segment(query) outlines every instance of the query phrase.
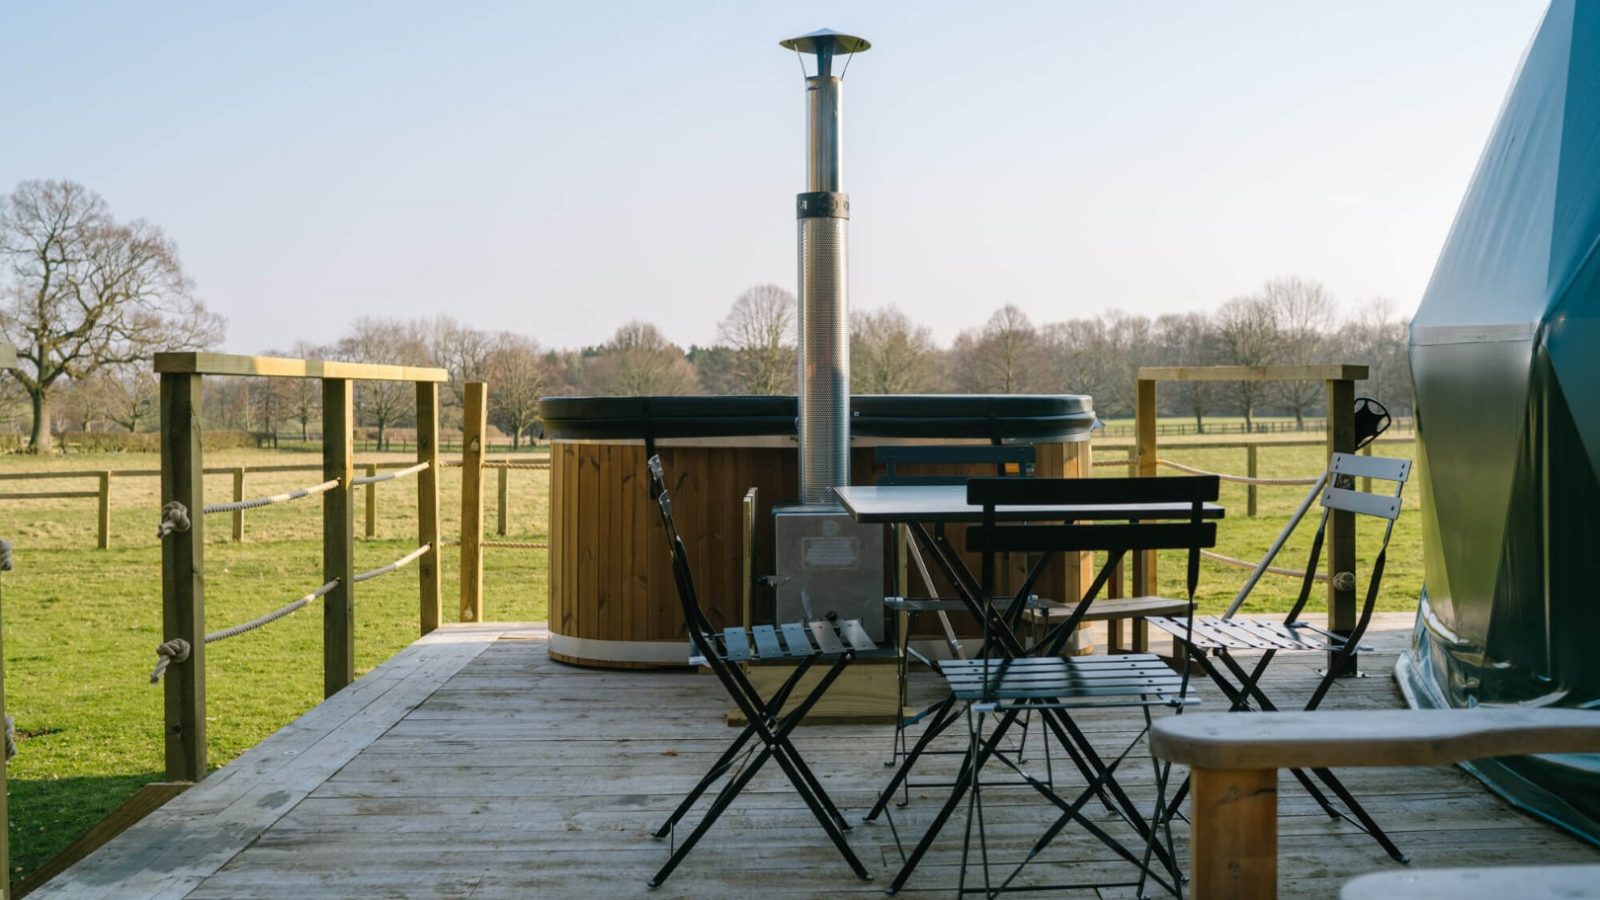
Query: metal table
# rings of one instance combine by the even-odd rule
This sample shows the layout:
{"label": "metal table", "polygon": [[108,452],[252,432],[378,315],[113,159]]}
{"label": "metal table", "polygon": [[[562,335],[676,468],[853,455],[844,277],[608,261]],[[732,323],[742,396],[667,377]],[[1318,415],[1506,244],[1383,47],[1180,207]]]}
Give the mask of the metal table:
{"label": "metal table", "polygon": [[[982,522],[984,509],[967,501],[967,486],[959,485],[895,485],[835,487],[834,491],[846,511],[858,522],[906,525],[916,541],[931,555],[973,615],[985,622],[988,637],[979,657],[986,657],[997,649],[1005,657],[1025,656],[1024,646],[1008,620],[984,600],[979,581],[944,535],[944,525]],[[1189,520],[1194,510],[1189,503],[1130,503],[1126,504],[1007,506],[995,509],[995,521],[1020,522],[1133,521]],[[931,723],[865,819],[874,820],[886,810],[889,801],[934,737],[959,719],[962,699],[952,692],[935,712]],[[1050,724],[1085,779],[1092,785],[1103,784],[1110,770],[1071,721],[1056,710]],[[904,883],[942,823],[938,819],[897,876],[888,892],[895,893]],[[1108,809],[1114,805],[1138,823],[1139,816],[1130,799],[1114,788],[1115,797],[1106,799]],[[1202,506],[1202,519],[1223,519],[1224,507],[1213,502]]]}

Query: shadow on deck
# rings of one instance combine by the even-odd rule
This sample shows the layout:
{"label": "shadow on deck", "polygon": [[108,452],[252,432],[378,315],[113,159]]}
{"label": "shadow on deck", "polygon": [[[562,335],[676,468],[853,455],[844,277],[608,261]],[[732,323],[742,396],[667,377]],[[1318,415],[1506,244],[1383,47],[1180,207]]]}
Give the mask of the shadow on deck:
{"label": "shadow on deck", "polygon": [[[851,831],[851,843],[877,880],[856,881],[776,769],[768,766],[665,886],[652,892],[644,886],[669,851],[649,835],[731,738],[720,717],[729,704],[712,678],[692,673],[580,670],[548,660],[543,625],[449,625],[410,647],[266,740],[45,886],[37,897],[596,896],[710,897],[880,895],[900,861],[889,827],[871,824]],[[1419,867],[1594,860],[1593,848],[1511,809],[1457,769],[1349,769],[1345,780]],[[1281,792],[1280,851],[1283,896],[1332,897],[1347,878],[1395,866],[1369,838],[1322,814],[1287,778]],[[802,726],[796,741],[847,816],[857,822],[888,777],[882,762],[891,735],[888,726]],[[1342,682],[1327,703],[1329,709],[1400,706],[1389,668],[1406,639],[1409,615],[1389,615],[1368,633],[1379,652],[1363,657],[1371,677]],[[992,854],[1017,859],[1053,815],[1026,789],[985,784]],[[1080,831],[1067,830],[1032,874],[1050,881],[1119,880],[1129,868]],[[959,815],[909,883],[905,897],[953,894],[962,836]],[[1098,745],[1120,747],[1134,736],[1135,712],[1121,709],[1080,719]],[[1274,697],[1301,697],[1314,683],[1313,660],[1276,662]],[[895,816],[903,840],[914,841],[942,795],[924,788]],[[1138,800],[1152,793],[1149,765],[1137,765],[1123,775]],[[1104,827],[1131,840],[1131,831],[1101,811]]]}

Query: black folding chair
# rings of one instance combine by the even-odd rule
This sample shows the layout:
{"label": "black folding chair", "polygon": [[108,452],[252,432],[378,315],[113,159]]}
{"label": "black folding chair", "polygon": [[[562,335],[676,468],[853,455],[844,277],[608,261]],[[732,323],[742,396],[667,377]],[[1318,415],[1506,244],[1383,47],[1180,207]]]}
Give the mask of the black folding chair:
{"label": "black folding chair", "polygon": [[[1329,654],[1329,665],[1302,709],[1315,711],[1358,651],[1372,649],[1360,643],[1371,621],[1384,572],[1387,548],[1402,505],[1401,496],[1413,464],[1408,460],[1335,453],[1329,465],[1225,613],[1221,616],[1151,617],[1150,623],[1176,636],[1184,644],[1186,654],[1214,682],[1230,702],[1230,711],[1278,710],[1260,684],[1271,662],[1280,653],[1316,652]],[[1354,628],[1345,635],[1306,622],[1301,617],[1313,589],[1331,512],[1338,510],[1385,520],[1383,540],[1371,568],[1362,605]],[[1283,619],[1239,616],[1240,607],[1310,506],[1319,497],[1323,512],[1313,539],[1297,600]],[[1392,858],[1405,863],[1406,857],[1329,769],[1291,770],[1296,779],[1331,817],[1345,819],[1374,838]],[[1391,483],[1392,493],[1381,494],[1355,490],[1356,477]],[[1261,657],[1249,669],[1234,657],[1235,652],[1261,652]],[[1345,811],[1334,805],[1317,785],[1318,780],[1342,801]],[[1355,573],[1334,573],[1332,577],[1356,583]],[[1173,803],[1180,802],[1188,787],[1183,785]]]}
{"label": "black folding chair", "polygon": [[[871,878],[842,833],[851,829],[790,740],[790,734],[857,654],[878,649],[858,620],[802,622],[716,630],[703,613],[688,563],[688,555],[676,525],[659,455],[650,457],[647,465],[652,494],[656,498],[669,544],[676,586],[694,652],[689,664],[709,667],[730,695],[747,721],[744,728],[653,836],[666,838],[717,778],[732,772],[701,820],[648,884],[659,887],[769,759],[776,761],[858,878]],[[762,698],[739,665],[760,660],[783,660],[796,663],[794,671],[769,698]],[[803,677],[817,661],[827,661],[828,668],[816,685],[787,711],[783,709]],[[760,743],[745,750],[753,737]]]}
{"label": "black folding chair", "polygon": [[[1203,521],[1205,504],[1219,495],[1215,476],[1153,479],[974,479],[968,482],[968,502],[983,507],[983,522],[967,530],[967,549],[982,553],[981,591],[990,613],[984,616],[985,644],[994,655],[945,663],[941,668],[956,701],[965,705],[969,734],[968,751],[950,796],[915,849],[907,857],[889,892],[898,892],[964,798],[970,791],[960,890],[964,892],[973,825],[977,825],[986,897],[1009,890],[1014,879],[1071,823],[1076,822],[1118,856],[1139,868],[1138,880],[1096,885],[1029,885],[1021,890],[1135,886],[1141,893],[1147,878],[1180,895],[1181,876],[1167,823],[1166,783],[1169,767],[1151,759],[1158,791],[1148,821],[1116,779],[1116,770],[1149,730],[1152,707],[1180,708],[1197,700],[1190,694],[1188,666],[1176,673],[1154,653],[1061,659],[1060,653],[1123,557],[1130,552],[1179,548],[1188,551],[1187,587],[1190,604],[1198,581],[1199,550],[1215,544],[1215,523]],[[1029,645],[1017,633],[1023,607],[1015,602],[1003,614],[994,607],[996,553],[1038,554],[1023,591],[1057,552],[1105,551],[1106,561],[1071,615]],[[1059,811],[1056,819],[1003,881],[993,883],[982,806],[982,769],[991,762],[1003,763]],[[1076,762],[1088,785],[1070,802],[1000,751],[1005,734],[1027,713],[1035,713]],[[1149,523],[1113,522],[1046,524],[1000,523],[996,509],[1007,506],[1091,505],[1120,503],[1183,504],[1185,520]],[[1145,726],[1109,764],[1072,719],[1072,710],[1109,707],[1141,708]],[[1083,806],[1096,797],[1134,828],[1144,846],[1141,855],[1084,814]],[[983,718],[995,716],[994,728],[985,735]],[[1166,877],[1150,871],[1153,856]]]}

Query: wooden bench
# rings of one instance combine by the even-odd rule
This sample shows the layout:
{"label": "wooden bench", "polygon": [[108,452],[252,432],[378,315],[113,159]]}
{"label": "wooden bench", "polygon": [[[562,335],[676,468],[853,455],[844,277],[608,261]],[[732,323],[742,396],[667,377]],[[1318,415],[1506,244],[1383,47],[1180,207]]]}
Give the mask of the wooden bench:
{"label": "wooden bench", "polygon": [[1512,897],[1535,898],[1582,898],[1595,896],[1600,885],[1600,865],[1580,865],[1564,864],[1552,866],[1512,866],[1493,868],[1462,868],[1384,872],[1361,876],[1347,883],[1341,891],[1340,900],[1504,900]]}
{"label": "wooden bench", "polygon": [[1277,887],[1277,770],[1291,768],[1439,765],[1483,758],[1532,754],[1600,752],[1600,712],[1569,709],[1476,709],[1466,710],[1325,711],[1308,713],[1190,714],[1169,717],[1155,724],[1149,741],[1155,757],[1191,767],[1191,831],[1190,844],[1192,896],[1209,898],[1273,898]]}

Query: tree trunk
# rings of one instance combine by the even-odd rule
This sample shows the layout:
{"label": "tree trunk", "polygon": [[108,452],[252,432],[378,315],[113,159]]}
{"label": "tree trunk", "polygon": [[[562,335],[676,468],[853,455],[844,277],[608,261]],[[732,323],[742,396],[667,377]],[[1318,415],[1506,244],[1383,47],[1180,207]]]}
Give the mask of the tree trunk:
{"label": "tree trunk", "polygon": [[51,412],[47,394],[43,388],[29,391],[32,407],[32,427],[29,448],[32,453],[48,453],[53,449]]}
{"label": "tree trunk", "polygon": [[1204,434],[1205,432],[1202,412],[1198,408],[1194,412],[1197,434]]}
{"label": "tree trunk", "polygon": [[513,428],[512,432],[513,442],[513,446],[512,448],[513,452],[517,451],[520,447],[521,428]]}
{"label": "tree trunk", "polygon": [[387,423],[380,418],[377,423],[376,440],[376,448],[378,452],[382,452],[384,448],[386,425]]}

